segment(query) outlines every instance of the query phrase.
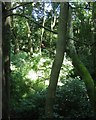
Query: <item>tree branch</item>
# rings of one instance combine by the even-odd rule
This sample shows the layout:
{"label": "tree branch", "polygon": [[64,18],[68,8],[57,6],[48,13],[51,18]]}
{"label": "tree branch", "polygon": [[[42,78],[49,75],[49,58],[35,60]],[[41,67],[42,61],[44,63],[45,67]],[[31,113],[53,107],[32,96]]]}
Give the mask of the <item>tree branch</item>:
{"label": "tree branch", "polygon": [[51,32],[55,34],[59,34],[55,31],[52,31],[52,30],[48,28],[43,26],[37,22],[33,20],[31,20],[33,19],[29,17],[22,14],[7,14],[9,15],[5,15],[4,17],[13,16],[18,16],[23,17],[33,22],[39,26],[45,29],[46,30]]}
{"label": "tree branch", "polygon": [[11,11],[22,6],[24,6],[32,3],[30,2],[26,2],[28,3],[23,3],[12,8],[8,9],[8,11]]}
{"label": "tree branch", "polygon": [[74,37],[74,38],[67,37],[69,38],[67,39],[75,40],[73,41],[78,42],[87,46],[91,46],[90,45],[84,42],[82,42],[78,41],[78,39]]}
{"label": "tree branch", "polygon": [[[9,15],[5,15],[4,17],[13,16],[18,16],[23,17],[31,21],[37,25],[45,29],[46,30],[55,34],[59,34],[55,31],[52,31],[52,30],[44,26],[43,26],[37,22],[33,20],[31,20],[33,19],[25,15],[21,14],[7,14]],[[73,38],[67,37],[67,39],[71,39],[75,41],[76,42],[82,43],[83,44],[87,46],[91,46],[92,47],[95,43],[96,45],[96,42],[92,43],[91,45],[84,42],[81,42],[76,39],[78,38]],[[26,2],[26,4],[27,4],[27,3]]]}

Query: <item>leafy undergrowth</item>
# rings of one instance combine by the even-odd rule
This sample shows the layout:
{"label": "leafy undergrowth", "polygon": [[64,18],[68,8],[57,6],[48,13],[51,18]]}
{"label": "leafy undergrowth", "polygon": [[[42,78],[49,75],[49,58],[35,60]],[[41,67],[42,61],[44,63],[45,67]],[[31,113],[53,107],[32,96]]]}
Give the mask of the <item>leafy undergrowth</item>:
{"label": "leafy undergrowth", "polygon": [[[10,78],[11,82],[10,87],[10,108],[11,118],[14,118],[14,120],[23,119],[42,120],[46,117],[44,116],[45,106],[45,102],[48,84],[46,84],[46,80],[48,82],[50,75],[51,67],[52,63],[52,59],[46,58],[48,57],[41,56],[38,54],[33,54],[32,56],[28,56],[28,54],[24,52],[19,52],[17,55],[11,54],[11,74]],[[71,61],[67,59],[66,58],[64,62],[63,63],[60,75],[57,89],[56,93],[56,97],[54,105],[54,118],[57,119],[64,120],[64,118],[71,120],[75,118],[85,118],[92,117],[94,116],[89,100],[86,90],[84,82],[78,77],[71,78],[70,74],[71,75],[74,74],[73,67]]]}
{"label": "leafy undergrowth", "polygon": [[[63,86],[58,86],[57,89],[55,102],[54,107],[54,118],[57,119],[64,120],[64,118],[71,120],[75,118],[79,119],[80,118],[89,118],[94,117],[94,115],[90,104],[89,99],[86,92],[85,86],[82,80],[81,80],[77,78],[73,79],[72,78],[68,80],[67,79]],[[25,118],[39,120],[43,120],[45,116],[44,115],[45,102],[46,94],[46,88],[45,90],[39,91],[37,91],[33,94],[30,93],[25,99],[21,99],[20,101],[16,100],[18,101],[18,105],[13,107],[12,105],[11,107],[11,117],[15,117],[15,119],[18,115],[18,118]],[[13,102],[15,103],[14,99],[13,97]]]}

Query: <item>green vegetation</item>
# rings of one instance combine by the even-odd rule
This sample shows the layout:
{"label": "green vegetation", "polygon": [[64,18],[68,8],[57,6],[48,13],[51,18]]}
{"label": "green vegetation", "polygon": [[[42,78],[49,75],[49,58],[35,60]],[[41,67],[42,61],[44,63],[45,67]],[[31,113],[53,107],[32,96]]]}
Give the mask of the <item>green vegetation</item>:
{"label": "green vegetation", "polygon": [[[35,54],[33,55],[34,57],[29,56],[27,53],[23,52],[19,52],[17,55],[11,54],[11,70],[10,99],[11,117],[23,118],[22,117],[22,116],[25,118],[42,119],[44,119],[45,103],[46,93],[47,91],[46,90],[48,86],[48,82],[50,75],[52,60],[42,56]],[[74,73],[72,64],[69,58],[68,58],[64,60],[61,71],[56,94],[56,98],[54,106],[54,116],[55,118],[63,120],[64,118],[65,117],[71,120],[71,119],[78,118],[88,118],[94,117],[94,113],[89,101],[89,97],[88,97],[85,85],[83,81],[79,76],[73,78],[70,76],[74,76]]]}
{"label": "green vegetation", "polygon": [[[3,40],[4,40],[3,47],[3,53],[7,53],[3,55],[3,71],[4,73],[2,85],[3,87],[3,105],[2,116],[4,120],[8,119],[8,115],[12,119],[17,120],[26,118],[28,120],[30,119],[35,120],[46,120],[47,118],[61,120],[71,120],[83,118],[88,118],[90,119],[95,117],[96,107],[96,94],[95,96],[96,88],[96,27],[95,23],[96,17],[96,2],[90,3],[85,2],[63,3],[52,2],[46,3],[42,2],[24,3],[13,3],[7,4],[6,2],[3,6],[4,8],[2,13],[3,17]],[[10,24],[6,19],[7,17],[11,18]],[[4,35],[5,31],[7,35]]]}

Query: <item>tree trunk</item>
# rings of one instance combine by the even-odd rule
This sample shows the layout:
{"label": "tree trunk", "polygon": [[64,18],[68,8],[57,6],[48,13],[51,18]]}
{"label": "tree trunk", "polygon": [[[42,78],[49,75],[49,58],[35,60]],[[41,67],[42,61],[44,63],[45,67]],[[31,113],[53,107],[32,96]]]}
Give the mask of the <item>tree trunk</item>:
{"label": "tree trunk", "polygon": [[2,87],[2,119],[4,120],[8,120],[10,119],[9,114],[9,85],[10,87],[9,83],[9,79],[10,65],[10,58],[9,56],[10,52],[9,54],[10,50],[10,17],[5,17],[8,13],[7,9],[11,8],[10,7],[10,3],[6,2],[2,3],[3,6],[2,11],[2,34],[3,44],[2,42],[3,50],[3,67],[2,65],[3,72]]}
{"label": "tree trunk", "polygon": [[[39,48],[40,54],[41,56],[41,45],[43,40],[44,32],[44,28],[42,28],[41,31],[41,35]],[[44,27],[45,25],[46,15],[45,14],[46,12],[45,7],[45,3],[43,3],[43,6],[44,10],[43,8],[44,13],[42,14],[44,14],[42,26]]]}
{"label": "tree trunk", "polygon": [[26,23],[26,24],[28,32],[28,50],[30,55],[34,54],[33,53],[33,46],[31,34],[32,30],[30,30],[30,26],[27,20]]}
{"label": "tree trunk", "polygon": [[[68,44],[70,53],[69,54],[69,55],[71,58],[74,66],[77,70],[79,74],[80,72],[80,75],[84,81],[84,82],[86,86],[87,91],[90,101],[91,104],[95,111],[94,100],[94,83],[92,78],[86,67],[84,65],[80,60],[76,52],[75,46],[74,45],[74,41],[71,39],[69,39]],[[72,21],[71,8],[70,8],[69,12],[70,10],[69,17],[68,32],[69,36],[68,34],[69,38],[73,38],[73,30]]]}
{"label": "tree trunk", "polygon": [[[93,32],[92,37],[92,42],[95,43],[92,47],[93,47],[92,51],[93,57],[93,63],[94,67],[93,65],[94,72],[92,72],[96,74],[95,72],[96,70],[96,3],[94,2],[93,1],[92,11],[92,15],[93,27],[92,25],[93,29],[92,34]],[[95,76],[96,78],[96,75]]]}
{"label": "tree trunk", "polygon": [[[92,11],[93,25],[93,32],[92,39],[93,43],[95,43],[93,46],[92,52],[93,56],[93,60],[94,70],[93,76],[95,89],[95,95],[94,93],[95,101],[95,106],[94,104],[95,109],[95,113],[96,115],[96,2],[93,2]],[[95,117],[96,117],[96,116],[95,116]]]}
{"label": "tree trunk", "polygon": [[[57,18],[56,13],[56,11],[54,10],[52,12],[51,10],[51,31],[54,31],[54,26],[55,28]],[[49,46],[50,51],[49,49],[50,53],[49,52],[50,56],[51,57],[53,49],[52,46],[52,40],[53,34],[54,33],[50,32],[50,48]],[[53,7],[54,6],[51,7],[54,9]],[[54,3],[51,4],[53,5]],[[54,14],[54,15],[53,16],[53,14]],[[54,53],[54,52],[53,51],[53,53]]]}
{"label": "tree trunk", "polygon": [[2,3],[0,3],[0,16],[1,14],[0,19],[0,120],[1,120],[2,116]]}
{"label": "tree trunk", "polygon": [[60,14],[59,21],[58,34],[58,38],[56,52],[55,60],[54,60],[51,73],[49,85],[47,93],[46,101],[45,114],[45,115],[47,119],[51,119],[52,120],[53,118],[53,108],[55,96],[57,84],[59,75],[63,60],[64,56],[64,54],[66,47],[66,38],[67,24],[68,8],[68,4],[66,1],[65,3],[61,3],[60,6]]}

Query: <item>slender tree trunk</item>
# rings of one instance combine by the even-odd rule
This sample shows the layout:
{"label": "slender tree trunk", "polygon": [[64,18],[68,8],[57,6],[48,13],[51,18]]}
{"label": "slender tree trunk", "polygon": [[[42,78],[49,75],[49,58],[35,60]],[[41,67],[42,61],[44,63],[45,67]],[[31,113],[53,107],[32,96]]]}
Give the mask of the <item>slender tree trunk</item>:
{"label": "slender tree trunk", "polygon": [[[93,52],[92,50],[93,55],[93,59],[94,71],[93,75],[94,79],[93,77],[94,80],[95,92],[94,96],[95,98],[95,106],[94,104],[95,110],[95,115],[96,113],[96,2],[93,2],[92,11],[93,25],[93,32],[92,39],[93,43],[95,43],[93,46]],[[96,119],[96,114],[95,117]]]}
{"label": "slender tree trunk", "polygon": [[[92,58],[93,62],[92,60],[93,64],[93,76],[95,79],[96,81],[96,3],[94,2],[93,1],[92,12],[92,23],[93,21],[92,29],[93,27],[92,32],[92,42],[95,43],[92,47],[92,54],[93,60]],[[95,81],[95,83],[96,83],[96,82]],[[96,86],[96,85],[95,84],[95,86]]]}
{"label": "slender tree trunk", "polygon": [[[11,16],[11,23],[12,31],[11,29],[12,33],[13,37],[12,36],[12,41],[14,41],[14,54],[17,54],[19,51],[19,41],[16,34],[14,30],[15,25],[13,19],[14,21],[14,16]],[[13,7],[12,5],[11,7]],[[12,13],[12,12],[11,11],[11,13]]]}
{"label": "slender tree trunk", "polygon": [[[94,83],[92,78],[90,74],[85,66],[80,60],[76,52],[75,46],[74,45],[74,41],[71,39],[69,39],[68,43],[69,42],[68,44],[70,53],[70,56],[72,60],[74,66],[80,74],[80,75],[84,81],[86,86],[87,91],[90,101],[91,104],[94,109],[94,111],[96,106],[93,105],[95,105],[94,102]],[[70,11],[69,15],[68,30],[69,38],[74,38],[73,37],[73,30],[72,21],[71,8],[70,8],[69,12]]]}
{"label": "slender tree trunk", "polygon": [[33,45],[31,35],[32,30],[30,30],[30,26],[28,22],[29,21],[26,21],[26,25],[28,30],[28,49],[31,56],[33,53]]}
{"label": "slender tree trunk", "polygon": [[3,5],[3,9],[2,14],[3,14],[2,18],[3,16],[2,22],[3,26],[2,27],[2,32],[3,44],[2,42],[3,46],[3,67],[2,65],[3,73],[2,88],[2,93],[3,91],[2,96],[2,119],[4,120],[8,120],[10,119],[9,112],[9,85],[10,87],[9,83],[9,79],[10,65],[10,60],[9,56],[10,52],[9,54],[10,50],[10,17],[5,17],[5,15],[9,12],[6,10],[10,8],[10,3],[6,2],[6,4],[4,1]]}
{"label": "slender tree trunk", "polygon": [[[54,31],[54,26],[55,28],[57,18],[56,13],[56,11],[54,9],[51,13],[51,31]],[[52,45],[52,40],[53,34],[54,33],[50,32],[50,49],[49,47],[50,51],[49,49],[50,53],[50,57],[51,55],[53,50]],[[54,13],[54,17],[53,15]],[[53,4],[52,3],[52,5],[53,5]],[[54,53],[54,52],[53,51],[53,53]]]}
{"label": "slender tree trunk", "polygon": [[[39,45],[40,49],[39,48],[40,51],[40,55],[41,53],[41,45],[43,40],[44,32],[44,28],[41,29],[41,34],[40,43],[40,47]],[[45,13],[46,12],[45,9],[45,3],[43,3],[44,13],[42,14],[44,14],[42,26],[44,27],[45,26],[45,22],[46,18]]]}
{"label": "slender tree trunk", "polygon": [[47,93],[46,101],[45,114],[46,118],[49,119],[53,120],[53,108],[54,102],[56,91],[57,84],[59,75],[63,60],[64,56],[64,54],[66,47],[66,38],[67,24],[68,8],[68,4],[66,1],[65,3],[61,3],[60,6],[60,15],[59,19],[58,34],[58,38],[56,52],[55,60],[54,60],[51,73],[49,85]]}

